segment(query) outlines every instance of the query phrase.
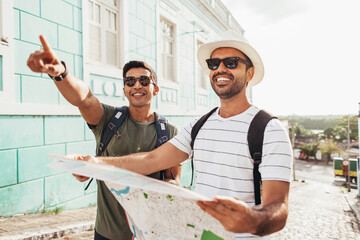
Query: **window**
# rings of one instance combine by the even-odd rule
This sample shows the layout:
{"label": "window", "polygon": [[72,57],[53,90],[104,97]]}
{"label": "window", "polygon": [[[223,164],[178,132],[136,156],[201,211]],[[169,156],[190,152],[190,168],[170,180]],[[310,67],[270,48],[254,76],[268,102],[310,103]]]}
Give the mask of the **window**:
{"label": "window", "polygon": [[[197,72],[198,86],[199,88],[207,90],[207,83],[209,78],[208,75],[205,74],[202,69],[200,65],[201,64],[197,64],[197,69],[198,67]],[[203,43],[204,42],[199,41],[197,41],[197,50]]]}
{"label": "window", "polygon": [[89,60],[103,64],[119,67],[120,63],[119,58],[119,23],[118,25],[119,17],[119,0],[88,0],[89,32]]}
{"label": "window", "polygon": [[160,70],[164,79],[169,80],[174,82],[176,81],[175,77],[174,60],[174,42],[175,44],[174,38],[175,40],[174,33],[174,25],[166,20],[161,18],[160,21],[160,32],[161,30],[160,39],[160,56],[159,63],[160,61],[161,70]]}

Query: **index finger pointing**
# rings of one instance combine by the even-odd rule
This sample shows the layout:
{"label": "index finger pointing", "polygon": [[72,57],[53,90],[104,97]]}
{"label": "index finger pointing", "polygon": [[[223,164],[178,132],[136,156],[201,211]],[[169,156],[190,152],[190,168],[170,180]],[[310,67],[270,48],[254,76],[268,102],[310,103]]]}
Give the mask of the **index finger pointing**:
{"label": "index finger pointing", "polygon": [[43,48],[45,51],[51,51],[51,47],[50,46],[47,42],[44,36],[42,35],[40,35],[39,38]]}

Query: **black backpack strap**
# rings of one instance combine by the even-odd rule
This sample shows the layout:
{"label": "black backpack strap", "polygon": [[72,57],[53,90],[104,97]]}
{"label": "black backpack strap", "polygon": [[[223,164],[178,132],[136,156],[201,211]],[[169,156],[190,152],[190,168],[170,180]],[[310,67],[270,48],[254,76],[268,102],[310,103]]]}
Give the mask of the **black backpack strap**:
{"label": "black backpack strap", "polygon": [[[156,125],[157,139],[155,148],[157,148],[161,146],[161,145],[165,143],[169,140],[168,129],[167,123],[165,117],[162,116],[155,112],[155,119]],[[161,170],[160,173],[160,180],[166,179],[165,178],[165,170]],[[170,172],[172,179],[175,180],[175,178],[171,170],[172,169],[168,169]]]}
{"label": "black backpack strap", "polygon": [[[191,133],[191,140],[190,147],[191,145],[191,150],[193,150],[194,142],[198,133],[200,129],[210,116],[216,111],[218,107],[216,107],[206,114],[201,117],[195,124],[192,128]],[[192,173],[191,182],[190,186],[192,186],[193,182],[194,172],[194,164],[193,155],[191,158],[191,163]]]}
{"label": "black backpack strap", "polygon": [[[123,106],[121,107],[116,107],[112,116],[107,124],[107,125],[103,131],[100,141],[98,150],[96,156],[101,156],[101,155],[106,148],[111,139],[125,120],[128,112],[128,110],[127,106]],[[92,177],[91,179],[85,188],[85,190],[87,190],[91,183],[93,179]]]}
{"label": "black backpack strap", "polygon": [[262,154],[264,135],[265,129],[267,125],[270,120],[276,118],[276,117],[270,114],[263,110],[260,110],[255,116],[250,124],[247,137],[250,154],[254,162],[253,174],[254,182],[255,205],[261,204],[261,193],[260,189],[261,181],[261,176],[259,170],[259,166],[262,160]]}

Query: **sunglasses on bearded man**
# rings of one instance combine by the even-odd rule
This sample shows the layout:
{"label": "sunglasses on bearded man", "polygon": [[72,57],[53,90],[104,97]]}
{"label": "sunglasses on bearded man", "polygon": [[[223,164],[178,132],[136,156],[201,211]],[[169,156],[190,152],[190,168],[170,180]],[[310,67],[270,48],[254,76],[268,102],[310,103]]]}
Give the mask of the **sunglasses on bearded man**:
{"label": "sunglasses on bearded man", "polygon": [[[152,78],[149,76],[147,76],[143,75],[145,76],[141,76],[137,78],[136,78],[132,76],[126,77],[124,79],[124,84],[125,84],[129,87],[133,87],[136,83],[138,80],[140,84],[145,87],[149,85],[151,82]],[[156,84],[154,83],[153,83],[154,85]]]}
{"label": "sunglasses on bearded man", "polygon": [[206,59],[207,64],[209,69],[212,70],[217,70],[220,65],[222,61],[224,65],[224,66],[229,69],[235,69],[238,65],[238,63],[239,61],[247,65],[247,66],[251,66],[251,63],[250,63],[246,60],[239,57],[229,57],[227,58],[222,59],[218,58],[214,58]]}

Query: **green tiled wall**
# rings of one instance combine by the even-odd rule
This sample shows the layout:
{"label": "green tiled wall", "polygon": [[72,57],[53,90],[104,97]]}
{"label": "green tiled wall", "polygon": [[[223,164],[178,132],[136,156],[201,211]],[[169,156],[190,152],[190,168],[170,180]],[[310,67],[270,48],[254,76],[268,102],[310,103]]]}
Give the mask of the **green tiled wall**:
{"label": "green tiled wall", "polygon": [[59,172],[51,168],[48,168],[46,165],[52,161],[47,158],[50,153],[62,156],[65,155],[65,144],[58,144],[60,145],[43,146],[39,147],[25,148],[18,150],[18,166],[19,182],[23,182],[35,179],[37,179],[56,174],[59,174]]}
{"label": "green tiled wall", "polygon": [[[36,77],[26,76],[22,76],[22,102],[25,103],[54,104],[58,104],[59,95],[58,91],[54,86],[54,85],[53,81],[49,79]],[[35,93],[34,89],[36,89]]]}
{"label": "green tiled wall", "polygon": [[45,136],[45,144],[52,144],[69,142],[84,141],[84,120],[80,117],[54,117],[50,116],[45,118],[44,128]]}
{"label": "green tiled wall", "polygon": [[76,153],[85,155],[90,154],[95,155],[96,153],[95,148],[96,150],[96,145],[95,140],[91,141],[79,142],[71,143],[67,143],[66,146],[66,155]]}
{"label": "green tiled wall", "polygon": [[57,47],[58,46],[57,37],[57,25],[42,18],[23,12],[20,13],[21,23],[21,38],[23,41],[35,43],[40,44],[38,36],[41,34],[44,34],[48,43],[53,47]]}
{"label": "green tiled wall", "polygon": [[37,16],[40,16],[40,1],[42,0],[14,0],[14,5],[13,5],[15,9],[20,9],[24,12],[30,13]]}
{"label": "green tiled wall", "polygon": [[6,151],[0,151],[0,187],[18,183],[17,182],[17,151],[15,150],[8,150]]}
{"label": "green tiled wall", "polygon": [[62,174],[45,178],[45,190],[44,188],[45,196],[45,207],[49,207],[71,200],[78,198],[84,195],[84,184],[80,182],[75,180],[74,176],[68,173],[64,173],[66,174]]}
{"label": "green tiled wall", "polygon": [[32,181],[3,188],[0,188],[0,216],[9,216],[20,213],[33,212],[33,213],[42,211],[44,207],[43,195],[44,187],[43,189],[44,184],[44,180],[42,179]]}
{"label": "green tiled wall", "polygon": [[[73,28],[73,18],[68,16],[72,14],[73,10],[73,6],[67,2],[60,0],[42,0],[40,5],[41,7],[41,17],[50,21],[55,22],[61,25],[65,26],[69,28]],[[53,10],[56,9],[55,11]]]}
{"label": "green tiled wall", "polygon": [[[47,167],[49,153],[63,155],[70,153],[95,154],[95,142],[91,132],[80,116],[22,116],[0,115],[0,216],[10,216],[15,214],[40,212],[56,207],[76,208],[92,205],[96,202],[96,182],[86,192],[84,191],[85,183],[80,183],[70,174],[66,174]],[[59,93],[54,84],[46,74],[41,74],[30,71],[26,64],[29,54],[41,48],[38,36],[43,34],[59,58],[65,61],[69,70],[76,76],[83,79],[82,20],[82,0],[13,0],[14,14],[14,94],[15,102],[27,104],[47,104],[57,105],[68,104]],[[0,92],[2,85],[2,58],[0,58]]]}
{"label": "green tiled wall", "polygon": [[0,142],[0,150],[2,150],[18,148],[34,146],[39,146],[43,145],[44,141],[43,132],[43,121],[42,117],[35,117],[13,116],[0,116],[0,131],[1,135]]}
{"label": "green tiled wall", "polygon": [[[90,186],[88,190],[84,191],[87,182],[81,184],[70,174],[56,171],[47,167],[49,153],[62,155],[74,153],[89,154],[95,154],[95,143],[94,136],[80,116],[24,116],[0,115],[0,216],[10,216],[15,214],[40,212],[57,208],[64,208],[69,209],[90,206],[96,203],[96,185],[95,180]],[[33,52],[40,49],[39,34],[44,34],[57,56],[66,62],[68,70],[81,79],[84,77],[83,68],[83,45],[82,0],[13,0],[14,4],[14,97],[16,103],[41,106],[43,104],[65,107],[70,104],[58,92],[54,84],[47,75],[32,72],[26,65],[27,57]],[[195,58],[194,34],[186,33],[194,30],[193,20],[199,19],[197,15],[185,6],[182,1],[177,0],[171,1],[180,8],[177,12],[156,0],[129,0],[127,4],[129,10],[127,14],[128,32],[122,37],[127,38],[128,46],[126,50],[130,59],[144,60],[157,70],[157,63],[158,39],[157,34],[159,9],[165,10],[176,19],[176,43],[178,51],[177,56],[178,71],[181,75],[178,89],[163,88],[168,94],[177,96],[173,102],[163,103],[167,105],[176,104],[182,109],[194,112],[196,108],[195,75]],[[114,78],[91,74],[89,82],[92,89],[94,82],[111,84],[121,90],[121,93],[105,94],[104,85],[100,85],[99,94],[94,94],[101,100],[115,100],[124,103],[125,99],[122,93],[122,77]],[[196,116],[172,116],[166,117],[181,129]],[[191,170],[190,163],[186,162],[183,166],[181,183],[186,186],[190,184]],[[217,105],[219,99],[211,92],[208,97],[210,106]],[[0,56],[0,92],[3,80],[1,72],[2,60]],[[161,93],[154,102],[155,108],[161,100]],[[206,27],[205,22],[199,24]]]}
{"label": "green tiled wall", "polygon": [[59,49],[67,52],[74,53],[80,55],[82,52],[82,34],[74,30],[61,26],[59,26]]}

